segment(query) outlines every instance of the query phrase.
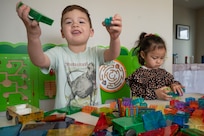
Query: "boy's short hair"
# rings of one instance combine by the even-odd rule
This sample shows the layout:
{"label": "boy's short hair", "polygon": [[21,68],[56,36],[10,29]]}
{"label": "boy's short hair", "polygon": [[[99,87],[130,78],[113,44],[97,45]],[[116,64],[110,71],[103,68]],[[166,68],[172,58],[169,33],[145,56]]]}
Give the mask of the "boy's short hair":
{"label": "boy's short hair", "polygon": [[76,9],[86,14],[88,18],[90,26],[92,29],[92,25],[90,15],[87,9],[84,8],[78,5],[70,5],[66,7],[65,7],[63,11],[62,10],[61,21],[61,27],[62,25],[64,13],[65,15],[66,13],[71,11],[75,9]]}

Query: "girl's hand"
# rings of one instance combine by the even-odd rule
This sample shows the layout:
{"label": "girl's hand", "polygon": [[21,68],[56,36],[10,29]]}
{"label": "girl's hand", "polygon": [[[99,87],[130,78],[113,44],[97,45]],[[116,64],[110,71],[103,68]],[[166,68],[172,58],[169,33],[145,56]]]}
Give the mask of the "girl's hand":
{"label": "girl's hand", "polygon": [[171,91],[170,89],[169,91],[169,88],[165,86],[165,87],[160,88],[156,90],[155,89],[156,96],[157,94],[158,99],[165,100],[171,100],[172,98],[172,96],[167,94],[170,90]]}
{"label": "girl's hand", "polygon": [[179,84],[175,84],[175,83],[171,85],[171,87],[172,91],[176,94],[179,94],[181,97],[183,94],[183,90],[185,87]]}
{"label": "girl's hand", "polygon": [[122,19],[120,15],[116,14],[112,17],[111,25],[109,26],[105,26],[105,23],[103,22],[102,21],[103,27],[104,25],[109,33],[111,38],[114,40],[118,38],[122,30]]}

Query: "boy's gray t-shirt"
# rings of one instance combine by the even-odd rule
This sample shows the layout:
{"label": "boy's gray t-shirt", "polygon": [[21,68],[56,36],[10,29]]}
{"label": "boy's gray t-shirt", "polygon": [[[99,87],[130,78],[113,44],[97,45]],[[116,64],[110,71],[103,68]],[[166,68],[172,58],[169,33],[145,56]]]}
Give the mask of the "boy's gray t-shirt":
{"label": "boy's gray t-shirt", "polygon": [[101,98],[99,80],[98,81],[99,69],[100,65],[104,64],[104,53],[105,49],[104,48],[96,47],[87,47],[85,51],[77,54],[72,52],[68,47],[69,46],[64,46],[60,47],[55,47],[46,51],[45,53],[49,58],[51,63],[49,69],[41,69],[41,70],[44,74],[48,74],[51,69],[55,70],[56,82],[56,88],[55,107],[56,109],[65,107],[66,106],[79,106],[81,107],[87,105],[97,105],[101,104]]}

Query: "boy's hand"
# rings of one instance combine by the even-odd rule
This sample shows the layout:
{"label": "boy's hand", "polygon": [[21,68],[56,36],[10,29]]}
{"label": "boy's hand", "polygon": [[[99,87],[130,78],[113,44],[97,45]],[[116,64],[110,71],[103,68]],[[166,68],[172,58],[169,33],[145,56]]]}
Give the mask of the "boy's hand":
{"label": "boy's hand", "polygon": [[19,1],[16,5],[16,10],[19,17],[23,22],[26,28],[28,36],[28,39],[31,35],[32,38],[39,38],[41,34],[41,30],[39,26],[39,23],[36,21],[29,18],[30,7],[28,7],[28,6],[24,4],[21,6],[20,7],[18,6],[20,2]]}
{"label": "boy's hand", "polygon": [[[121,19],[120,15],[116,14],[112,17],[111,25],[110,26],[106,26],[106,28],[109,33],[111,38],[115,40],[116,39],[118,38],[122,30],[122,17]],[[102,22],[103,26],[105,26],[105,24],[106,23]]]}
{"label": "boy's hand", "polygon": [[156,96],[157,94],[158,99],[166,100],[170,100],[173,98],[171,97],[173,96],[166,94],[172,90],[169,90],[169,87],[165,87],[167,86],[160,88],[156,90],[155,89]]}

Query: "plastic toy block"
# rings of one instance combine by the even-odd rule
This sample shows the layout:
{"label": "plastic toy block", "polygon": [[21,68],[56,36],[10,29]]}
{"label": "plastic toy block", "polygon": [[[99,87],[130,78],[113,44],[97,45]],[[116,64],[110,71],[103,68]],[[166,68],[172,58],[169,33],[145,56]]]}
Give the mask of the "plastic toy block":
{"label": "plastic toy block", "polygon": [[168,119],[173,120],[172,121],[172,122],[177,124],[182,127],[185,127],[186,123],[188,123],[190,116],[189,114],[184,112],[185,113],[177,113],[177,114],[172,116],[171,119],[168,117]]}
{"label": "plastic toy block", "polygon": [[44,113],[44,116],[48,116],[56,112],[61,113],[66,113],[68,115],[76,113],[81,111],[83,109],[81,107],[70,106],[62,108],[49,111]]}
{"label": "plastic toy block", "polygon": [[[30,121],[41,121],[44,117],[44,111],[34,106],[27,104],[19,104],[21,105],[11,106],[7,107],[6,115],[7,119],[8,120],[12,120],[10,119],[15,118],[15,123],[17,124],[22,123],[22,124],[26,123]],[[29,109],[30,109],[28,113],[27,110],[25,110],[25,113],[23,113],[24,109]],[[20,111],[20,112],[17,111],[21,110]]]}
{"label": "plastic toy block", "polygon": [[[32,19],[33,19],[39,22],[46,23],[44,24],[53,25],[51,24],[55,21],[43,15],[37,11],[31,8],[30,7],[29,18]],[[21,1],[18,6],[18,8],[22,6],[23,4]]]}
{"label": "plastic toy block", "polygon": [[127,107],[125,110],[125,115],[128,116],[134,116],[134,109],[131,108],[131,109]]}
{"label": "plastic toy block", "polygon": [[55,110],[51,110],[51,111],[44,112],[44,117],[50,116],[52,114],[58,111],[57,110],[56,108]]}
{"label": "plastic toy block", "polygon": [[110,108],[114,110],[115,109],[116,109],[117,102],[115,100],[114,102],[110,102]]}
{"label": "plastic toy block", "polygon": [[119,117],[121,118],[117,118],[112,120],[113,124],[113,132],[116,132],[120,134],[118,135],[122,135],[122,136],[126,134],[127,132],[132,131],[134,130],[136,133],[137,134],[145,132],[144,125],[143,121],[140,118],[136,117]]}
{"label": "plastic toy block", "polygon": [[198,130],[204,131],[204,123],[202,118],[195,117],[191,117],[189,120],[189,124],[188,122],[189,128],[199,129]]}
{"label": "plastic toy block", "polygon": [[[197,129],[193,129],[189,128],[187,129],[181,129],[181,135],[177,135],[179,136],[186,136],[184,135],[190,136],[203,136],[204,134],[204,132]],[[183,135],[182,135],[182,134],[183,134]]]}
{"label": "plastic toy block", "polygon": [[173,124],[173,125],[162,128],[161,128],[154,130],[149,131],[142,133],[138,134],[138,136],[167,136],[165,135],[171,136],[175,136],[179,129],[179,126],[177,124]]}
{"label": "plastic toy block", "polygon": [[132,105],[136,105],[134,106],[141,104],[139,103],[143,103],[144,102],[144,98],[138,97],[134,98],[132,100]]}
{"label": "plastic toy block", "polygon": [[198,100],[199,106],[200,108],[204,108],[204,98],[199,98]]}
{"label": "plastic toy block", "polygon": [[172,114],[166,114],[165,116],[166,120],[168,120],[173,121],[174,117],[174,115]]}
{"label": "plastic toy block", "polygon": [[131,103],[132,99],[130,98],[123,98],[122,104],[124,105],[122,106],[131,106],[132,104]]}
{"label": "plastic toy block", "polygon": [[192,101],[189,103],[189,107],[194,109],[198,109],[199,107],[198,101]]}
{"label": "plastic toy block", "polygon": [[138,108],[138,112],[137,116],[142,118],[142,115],[148,113],[154,112],[156,110],[152,108],[148,108],[140,107]]}
{"label": "plastic toy block", "polygon": [[46,136],[47,132],[47,130],[29,130],[27,131],[22,131],[19,136],[29,136],[27,135],[32,136]]}
{"label": "plastic toy block", "polygon": [[91,135],[94,136],[118,136],[120,135],[114,132],[111,132],[107,130],[102,130],[97,132],[96,132]]}
{"label": "plastic toy block", "polygon": [[108,18],[107,17],[104,21],[105,26],[111,26],[112,17]]}
{"label": "plastic toy block", "polygon": [[174,108],[165,108],[164,110],[164,114],[176,114],[178,110]]}
{"label": "plastic toy block", "polygon": [[168,92],[167,94],[172,96],[174,98],[181,96],[177,93],[177,94],[172,91]]}
{"label": "plastic toy block", "polygon": [[[169,91],[167,94],[172,96],[174,98],[180,97],[179,93],[176,93],[172,91],[170,87],[165,88]],[[185,91],[184,87],[183,89],[182,89],[184,93]]]}
{"label": "plastic toy block", "polygon": [[200,109],[196,109],[192,114],[193,117],[203,117],[204,115],[204,110]]}
{"label": "plastic toy block", "polygon": [[166,127],[166,121],[161,111],[154,111],[147,113],[142,116],[144,123],[144,127],[146,131],[148,131],[158,129],[164,127]]}
{"label": "plastic toy block", "polygon": [[119,115],[120,116],[122,116],[122,98],[118,98],[117,100],[117,104]]}
{"label": "plastic toy block", "polygon": [[22,127],[22,124],[18,124],[16,125],[8,126],[0,127],[0,136],[18,136]]}
{"label": "plastic toy block", "polygon": [[67,128],[61,129],[49,129],[46,136],[88,136],[92,135],[94,128],[94,126],[93,125],[81,124],[69,124],[71,125]]}
{"label": "plastic toy block", "polygon": [[96,125],[94,129],[94,132],[100,131],[101,130],[106,129],[110,126],[108,124],[104,113],[101,113],[101,114]]}
{"label": "plastic toy block", "polygon": [[143,107],[147,107],[149,105],[145,102],[139,104],[141,105],[139,106]]}
{"label": "plastic toy block", "polygon": [[184,117],[184,122],[187,123],[188,123],[190,116],[190,114],[186,112],[183,112],[183,114],[176,113],[178,114],[176,115],[180,115]]}
{"label": "plastic toy block", "polygon": [[64,113],[60,113],[62,114],[57,114],[51,115],[44,117],[45,118],[41,121],[49,122],[60,121],[64,121],[66,116],[66,114]]}
{"label": "plastic toy block", "polygon": [[167,107],[164,105],[158,105],[156,109],[154,110],[157,111],[161,111],[164,115],[164,109]]}
{"label": "plastic toy block", "polygon": [[142,107],[135,106],[127,107],[122,106],[122,116],[124,114],[126,116],[132,116],[130,117],[135,116],[140,116],[140,117],[144,114],[148,112],[154,111],[156,110],[152,108]]}
{"label": "plastic toy block", "polygon": [[89,113],[90,114],[95,110],[98,108],[91,106],[85,106],[83,107],[82,108],[82,112]]}
{"label": "plastic toy block", "polygon": [[181,126],[183,126],[185,122],[183,117],[181,116],[174,116],[173,121],[175,123]]}
{"label": "plastic toy block", "polygon": [[[50,129],[60,129],[69,127],[70,124],[74,124],[75,122],[75,120],[73,118],[67,117],[62,121],[55,121],[51,122],[53,121],[49,122],[51,121],[47,122],[43,122],[29,123],[27,124],[23,127],[21,132],[24,132],[24,135],[27,136],[29,135],[25,135],[26,130],[27,131],[31,131],[31,130],[33,131],[46,130],[46,131]],[[30,135],[34,136],[32,134],[32,133]]]}
{"label": "plastic toy block", "polygon": [[187,97],[186,99],[185,97],[185,102],[189,103],[191,101],[195,101],[195,98],[193,97]]}
{"label": "plastic toy block", "polygon": [[186,104],[187,103],[180,101],[175,102],[175,105],[174,105],[176,109],[181,110],[183,110],[185,108]]}
{"label": "plastic toy block", "polygon": [[152,108],[156,110],[158,106],[159,105],[155,105],[151,104],[150,106],[149,104],[149,108]]}
{"label": "plastic toy block", "polygon": [[81,111],[81,107],[71,106],[69,106],[58,110],[59,113],[63,112],[63,114],[65,110],[68,115],[76,113]]}
{"label": "plastic toy block", "polygon": [[97,109],[96,109],[98,113],[104,113],[105,115],[108,114],[112,114],[113,110],[111,108],[107,107],[101,107]]}
{"label": "plastic toy block", "polygon": [[175,107],[175,103],[180,101],[178,100],[173,100],[175,99],[171,100],[170,101],[169,107],[170,106],[171,107]]}

